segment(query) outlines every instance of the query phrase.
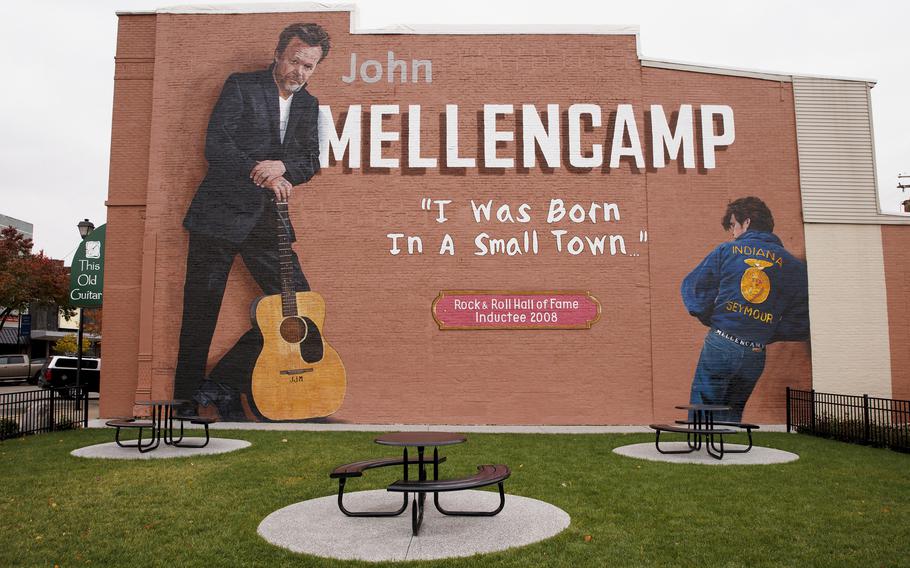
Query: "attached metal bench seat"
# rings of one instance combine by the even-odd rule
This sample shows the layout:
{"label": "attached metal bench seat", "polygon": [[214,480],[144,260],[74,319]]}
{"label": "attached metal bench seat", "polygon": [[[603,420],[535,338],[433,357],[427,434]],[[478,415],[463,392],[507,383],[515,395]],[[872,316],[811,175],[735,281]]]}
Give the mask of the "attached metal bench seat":
{"label": "attached metal bench seat", "polygon": [[760,429],[760,426],[755,424],[740,422],[724,422],[714,421],[713,424],[721,426],[730,426],[748,430],[756,429]]}
{"label": "attached metal bench seat", "polygon": [[[403,457],[388,457],[384,458],[377,458],[355,462],[338,466],[329,474],[330,478],[339,480],[338,504],[339,508],[345,515],[353,517],[376,517],[397,516],[404,512],[408,505],[408,495],[404,495],[402,507],[395,511],[352,511],[346,508],[343,503],[343,497],[346,480],[352,477],[362,477],[364,471],[369,469],[392,466],[404,466],[405,463]],[[406,465],[420,465],[420,460],[408,460]],[[446,457],[439,457],[437,463],[445,462]],[[424,460],[423,465],[430,465],[435,462]]]}
{"label": "attached metal bench seat", "polygon": [[478,469],[478,473],[471,476],[460,478],[433,480],[399,480],[388,487],[388,491],[399,492],[410,492],[421,493],[455,491],[477,488],[497,484],[502,486],[502,482],[510,476],[511,472],[507,465],[480,465]]}
{"label": "attached metal bench seat", "polygon": [[[210,440],[209,425],[216,422],[216,419],[192,415],[183,415],[177,414],[172,417],[170,427],[173,432],[173,421],[177,419],[180,423],[180,434],[179,438],[174,439],[172,433],[171,445],[179,447],[184,447],[199,448],[207,446]],[[188,422],[192,424],[204,426],[205,438],[204,442],[200,444],[194,444],[183,442],[184,434],[184,422]]]}
{"label": "attached metal bench seat", "polygon": [[153,426],[152,421],[142,421],[127,419],[115,419],[109,420],[105,423],[108,426],[120,428],[149,428]]}
{"label": "attached metal bench seat", "polygon": [[[120,447],[127,448],[136,448],[142,453],[150,451],[158,446],[158,439],[153,435],[149,441],[145,444],[142,443],[143,434],[143,429],[151,429],[154,434],[154,423],[151,421],[139,421],[131,419],[115,419],[106,421],[106,426],[116,427],[115,440],[116,444]],[[127,443],[123,443],[120,439],[121,428],[135,428],[139,430],[137,442],[132,444]]]}
{"label": "attached metal bench seat", "polygon": [[[330,478],[339,478],[358,477],[362,476],[365,470],[381,467],[394,466],[400,466],[404,463],[402,457],[386,457],[360,461],[338,466],[330,473]],[[408,465],[419,465],[419,460],[409,460]],[[444,462],[446,458],[440,456],[438,463]],[[424,461],[424,465],[431,465],[433,461]]]}
{"label": "attached metal bench seat", "polygon": [[706,428],[699,428],[678,426],[667,424],[652,424],[648,426],[658,432],[662,431],[687,434],[712,435],[728,435],[737,433],[736,431],[728,428],[714,428],[710,429]]}
{"label": "attached metal bench seat", "polygon": [[[414,535],[418,534],[423,518],[423,499],[426,493],[433,493],[435,507],[441,514],[456,516],[494,516],[501,512],[505,505],[504,480],[510,476],[511,472],[508,466],[501,464],[497,465],[478,465],[478,473],[468,477],[437,480],[398,480],[386,489],[393,492],[404,492],[406,501],[408,492],[415,493],[412,511],[412,531]],[[498,507],[491,511],[460,511],[448,510],[440,506],[438,492],[457,491],[489,486],[497,483],[500,499]]]}
{"label": "attached metal bench seat", "polygon": [[[760,429],[760,426],[755,424],[741,422],[719,421],[713,421],[713,426],[728,426],[742,429],[746,431],[748,438],[748,446],[744,449],[726,449],[724,453],[745,453],[751,450],[753,446],[752,433],[752,429]],[[677,420],[675,424],[692,425],[693,422],[685,420]]]}

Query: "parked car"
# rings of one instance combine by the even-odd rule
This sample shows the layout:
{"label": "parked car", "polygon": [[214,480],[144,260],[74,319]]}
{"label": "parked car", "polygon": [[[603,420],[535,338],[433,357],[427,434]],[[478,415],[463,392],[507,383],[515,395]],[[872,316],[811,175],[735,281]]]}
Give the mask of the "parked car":
{"label": "parked car", "polygon": [[[44,388],[55,388],[76,385],[76,378],[77,356],[52,356],[45,364],[41,371],[39,379],[39,385]],[[101,361],[97,358],[83,357],[80,378],[80,383],[86,386],[91,393],[99,391]]]}
{"label": "parked car", "polygon": [[47,358],[43,357],[39,358],[32,358],[30,361],[31,373],[27,381],[30,385],[37,385],[43,368],[47,361]]}
{"label": "parked car", "polygon": [[0,355],[0,381],[26,381],[34,383],[37,382],[37,377],[46,361],[45,359],[40,359],[30,360],[29,356],[24,354],[8,354],[6,355]]}

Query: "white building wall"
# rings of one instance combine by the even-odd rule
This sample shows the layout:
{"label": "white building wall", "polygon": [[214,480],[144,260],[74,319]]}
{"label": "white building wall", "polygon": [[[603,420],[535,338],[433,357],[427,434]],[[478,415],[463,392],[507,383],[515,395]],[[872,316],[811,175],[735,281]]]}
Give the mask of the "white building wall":
{"label": "white building wall", "polygon": [[891,361],[885,276],[880,225],[806,223],[805,227],[806,253],[808,261],[813,382],[815,390],[823,392],[891,397]]}

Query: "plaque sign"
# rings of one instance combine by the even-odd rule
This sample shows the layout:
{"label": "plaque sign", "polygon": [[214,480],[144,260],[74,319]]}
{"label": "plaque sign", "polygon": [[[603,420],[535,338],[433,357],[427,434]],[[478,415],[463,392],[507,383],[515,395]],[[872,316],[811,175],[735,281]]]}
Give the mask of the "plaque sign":
{"label": "plaque sign", "polygon": [[433,316],[440,330],[489,330],[516,329],[539,330],[566,329],[590,329],[601,317],[601,303],[587,291],[485,291],[441,291],[433,302],[432,309]]}

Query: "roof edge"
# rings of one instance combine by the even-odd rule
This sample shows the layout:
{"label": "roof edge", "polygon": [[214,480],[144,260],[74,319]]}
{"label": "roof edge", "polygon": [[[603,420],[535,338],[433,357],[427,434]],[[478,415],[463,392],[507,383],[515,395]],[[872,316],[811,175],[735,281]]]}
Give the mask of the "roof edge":
{"label": "roof edge", "polygon": [[437,24],[433,25],[413,24],[398,24],[381,28],[367,29],[360,29],[358,25],[358,9],[357,5],[344,3],[336,4],[316,2],[301,2],[297,3],[227,4],[207,4],[170,6],[154,10],[134,11],[117,11],[116,15],[193,14],[236,14],[259,13],[322,12],[352,12],[351,34],[405,34],[428,35],[483,35],[506,34],[530,34],[551,35],[555,34],[596,35],[635,35],[637,40],[640,30],[638,25],[556,24],[503,25],[487,24]]}
{"label": "roof edge", "polygon": [[331,4],[319,2],[307,2],[287,3],[278,2],[274,3],[250,4],[201,4],[169,6],[152,10],[128,11],[116,11],[117,15],[179,14],[221,14],[244,13],[270,13],[293,12],[337,12],[342,11],[355,12],[357,7],[353,4]]}
{"label": "roof edge", "polygon": [[335,4],[316,2],[284,3],[279,2],[256,4],[219,4],[177,5],[149,11],[117,11],[115,15],[202,14],[289,13],[294,12],[351,12],[350,33],[354,35],[384,34],[395,35],[557,35],[565,34],[576,35],[634,35],[637,55],[643,67],[657,68],[776,81],[791,82],[794,77],[865,82],[872,88],[878,82],[873,79],[790,73],[709,65],[676,60],[647,58],[641,54],[640,27],[635,25],[559,24],[496,25],[492,24],[439,24],[435,25],[403,24],[371,29],[359,29],[358,5],[343,3]]}
{"label": "roof edge", "polygon": [[836,80],[868,83],[870,88],[875,86],[877,80],[865,78],[820,75],[797,73],[786,73],[764,70],[708,65],[668,59],[655,59],[640,57],[642,67],[648,67],[695,72],[731,76],[735,76],[775,81],[792,82],[794,77],[802,78]]}
{"label": "roof edge", "polygon": [[463,25],[453,24],[421,25],[399,24],[382,28],[351,30],[356,34],[400,34],[433,35],[555,35],[563,34],[576,35],[626,35],[639,36],[639,25],[602,25],[580,24],[517,24],[513,25],[477,24],[467,24]]}

